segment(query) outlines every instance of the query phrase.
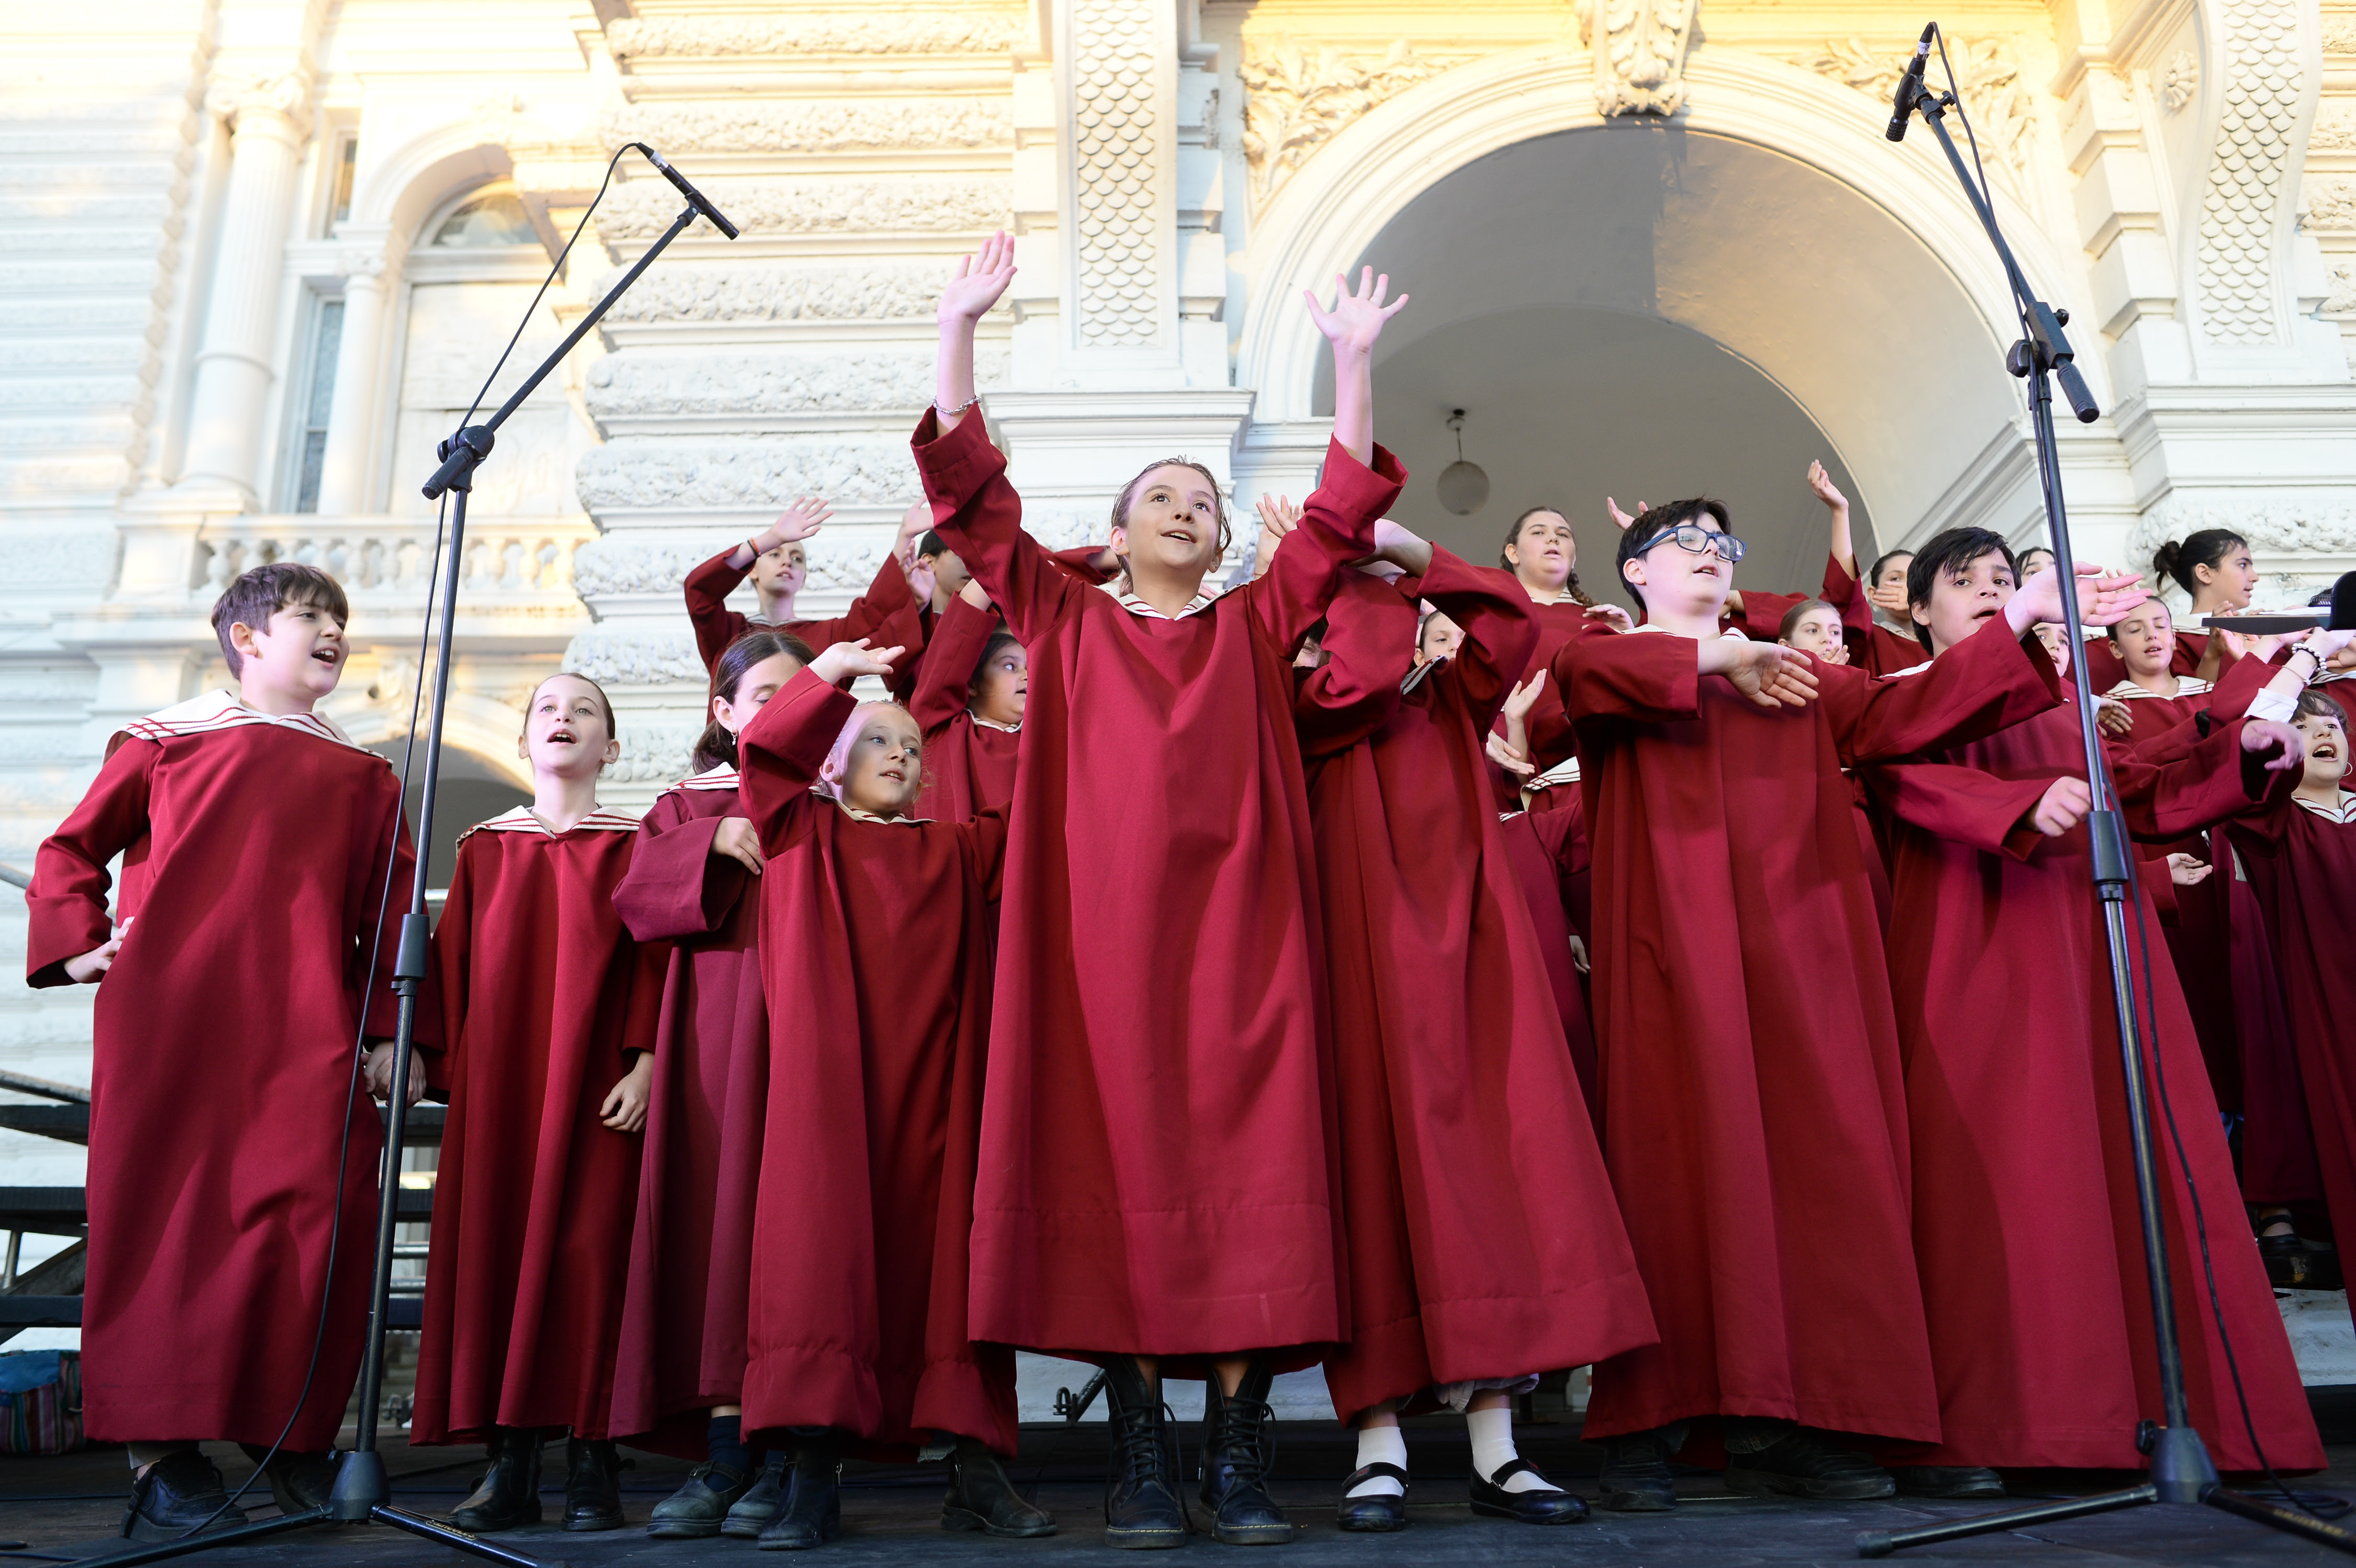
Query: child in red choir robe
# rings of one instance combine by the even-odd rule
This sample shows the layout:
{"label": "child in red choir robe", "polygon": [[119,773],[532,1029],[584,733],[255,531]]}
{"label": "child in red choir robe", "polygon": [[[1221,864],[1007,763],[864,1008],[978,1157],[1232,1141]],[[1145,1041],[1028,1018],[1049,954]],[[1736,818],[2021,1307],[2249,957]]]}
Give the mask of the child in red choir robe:
{"label": "child in red choir robe", "polygon": [[[1721,628],[1731,628],[1756,641],[1777,641],[1782,625],[1794,607],[1807,602],[1829,603],[1847,636],[1861,636],[1870,625],[1871,603],[1858,575],[1847,500],[1820,461],[1812,461],[1806,478],[1812,493],[1826,506],[1829,531],[1828,553],[1819,595],[1774,593],[1757,589],[1730,589],[1721,614]],[[1634,521],[1608,496],[1605,504],[1615,524],[1623,531]]]}
{"label": "child in red choir robe", "polygon": [[[1499,557],[1499,566],[1512,573],[1529,601],[1530,618],[1538,630],[1531,668],[1543,669],[1566,639],[1589,624],[1596,603],[1580,584],[1577,569],[1578,542],[1567,515],[1558,509],[1543,505],[1526,510],[1510,524]],[[1572,762],[1572,738],[1557,693],[1542,687],[1531,693],[1533,702],[1526,721],[1527,735],[1517,749],[1531,764],[1528,773],[1542,773]],[[1500,811],[1522,810],[1527,774],[1505,766],[1502,757],[1493,751],[1493,788]],[[1532,801],[1532,810],[1560,803],[1558,798]]]}
{"label": "child in red choir robe", "polygon": [[908,705],[925,738],[925,791],[918,811],[937,820],[958,822],[1011,804],[1028,687],[1028,655],[1021,641],[1003,627],[979,584],[968,579],[934,628],[923,669]]}
{"label": "child in red choir robe", "polygon": [[411,1441],[417,1445],[480,1441],[490,1449],[490,1469],[452,1522],[479,1533],[538,1521],[542,1429],[568,1431],[565,1530],[620,1529],[619,1462],[608,1434],[616,1348],[664,966],[661,950],[635,944],[616,910],[613,895],[629,866],[639,822],[596,806],[597,777],[620,754],[610,703],[587,677],[563,672],[533,690],[519,749],[533,768],[535,800],[463,834],[434,950],[448,1049],[434,1083],[450,1101],[437,1183]]}
{"label": "child in red choir robe", "polygon": [[[2356,928],[2349,894],[2356,876],[2356,796],[2347,789],[2351,757],[2347,712],[2319,685],[2298,694],[2292,720],[2307,746],[2302,778],[2291,798],[2227,824],[2263,911],[2290,1019],[2304,1112],[2337,1238],[2351,1244],[2336,1249],[2342,1259],[2356,1243],[2356,1226],[2343,1217],[2356,1213],[2356,1075],[2351,1074],[2347,1044],[2356,1010],[2356,972],[2347,961]],[[2284,1247],[2269,1237],[2262,1240],[2271,1268]],[[2305,672],[2307,660],[2294,656],[2293,671]]]}
{"label": "child in red choir robe", "polygon": [[[28,900],[27,983],[97,985],[87,1197],[91,1224],[83,1316],[84,1418],[93,1439],[126,1443],[134,1477],[123,1533],[149,1542],[244,1522],[197,1440],[236,1440],[253,1456],[284,1439],[267,1473],[273,1498],[290,1514],[324,1503],[333,1478],[330,1450],[362,1355],[380,1139],[378,1118],[355,1096],[356,1045],[393,1033],[392,951],[413,868],[394,770],[314,711],[342,672],[348,606],[336,580],[312,567],[283,562],[252,569],[228,585],[211,618],[237,690],[212,692],[124,726],[81,802],[38,850]],[[390,1045],[370,1048],[369,1087],[389,1083]],[[110,918],[108,864],[123,855],[122,890]]]}
{"label": "child in red choir robe", "polygon": [[969,1339],[967,1287],[992,964],[987,912],[1005,850],[1004,817],[995,811],[957,824],[912,818],[922,787],[922,741],[911,714],[894,703],[857,703],[832,683],[847,676],[886,673],[896,650],[839,643],[787,684],[741,733],[744,801],[763,850],[761,957],[769,992],[794,1004],[773,1017],[766,1125],[755,1240],[744,1423],[790,1444],[795,1457],[786,1502],[758,1539],[763,1549],[814,1548],[839,1533],[838,1464],[845,1441],[904,1459],[948,1437],[954,1470],[942,1527],[1017,1538],[1054,1533],[1054,1520],[1014,1492],[996,1459],[1017,1444],[1012,1352]]}
{"label": "child in red choir robe", "polygon": [[[1850,663],[1851,651],[1840,609],[1824,599],[1801,599],[1789,606],[1776,628],[1775,641],[1805,653],[1826,664],[1839,666]],[[1868,796],[1864,785],[1852,769],[1849,774],[1854,809],[1854,822],[1880,923],[1886,932],[1890,913],[1890,895],[1886,865],[1869,812]]]}
{"label": "child in red choir robe", "polygon": [[1907,576],[1915,552],[1901,549],[1887,552],[1872,564],[1864,589],[1872,611],[1871,623],[1862,634],[1852,634],[1854,663],[1875,677],[1897,674],[1924,662],[1922,649],[1914,635],[1907,601]]}
{"label": "child in red choir robe", "polygon": [[[1535,1387],[1538,1371],[1585,1365],[1655,1339],[1650,1312],[1582,1101],[1537,940],[1491,795],[1483,737],[1537,639],[1526,593],[1502,572],[1476,569],[1387,521],[1376,524],[1383,555],[1409,575],[1402,586],[1354,575],[1330,608],[1324,662],[1303,684],[1296,703],[1318,853],[1339,1100],[1352,1339],[1324,1359],[1336,1413],[1358,1428],[1358,1468],[1346,1479],[1338,1520],[1345,1531],[1406,1528],[1407,1449],[1398,1423],[1401,1406],[1434,1399],[1465,1413],[1472,1448],[1474,1512],[1545,1526],[1583,1520],[1587,1508],[1517,1455],[1510,1399]],[[1419,596],[1435,605],[1409,660]]]}
{"label": "child in red choir robe", "polygon": [[1649,613],[1645,630],[1575,637],[1552,671],[1578,729],[1594,863],[1594,981],[1604,1147],[1663,1340],[1597,1367],[1586,1432],[1606,1443],[1602,1506],[1634,1510],[1675,1506],[1667,1464],[1695,1421],[1715,1418],[1734,1489],[1839,1499],[1889,1496],[1892,1479],[1826,1433],[1934,1441],[1939,1429],[1929,1345],[1912,1265],[1899,1044],[1846,767],[1986,733],[2050,706],[2059,694],[2051,661],[2017,640],[2058,598],[2025,594],[1958,659],[1909,681],[1886,682],[1718,629],[1732,564],[1742,553],[1718,502],[1695,499],[1640,514],[1621,538],[1621,572]]}
{"label": "child in red choir robe", "polygon": [[1547,671],[1536,668],[1508,693],[1500,708],[1501,725],[1486,737],[1485,754],[1493,767],[1517,779],[1526,800],[1551,789],[1558,799],[1543,809],[1501,812],[1505,848],[1529,907],[1568,1047],[1592,1121],[1598,1103],[1597,1062],[1585,981],[1590,970],[1588,928],[1591,914],[1591,863],[1578,783],[1580,765],[1576,756],[1541,776],[1528,758],[1526,720],[1547,683]]}
{"label": "child in red choir robe", "polygon": [[782,1501],[785,1452],[774,1451],[757,1474],[740,1423],[754,1216],[764,1124],[769,1033],[757,955],[759,843],[740,797],[736,736],[767,700],[815,656],[790,635],[755,628],[730,645],[712,671],[712,719],[696,749],[697,773],[659,798],[645,818],[614,904],[636,940],[669,944],[615,1381],[612,1430],[623,1442],[702,1460],[680,1490],[654,1509],[648,1532],[659,1539],[756,1535]]}
{"label": "child in red choir robe", "polygon": [[[1888,951],[1905,1048],[1916,1249],[1938,1380],[1941,1437],[1911,1455],[1953,1495],[1996,1495],[2002,1487],[1987,1466],[2137,1467],[2137,1420],[2161,1414],[2104,929],[2081,823],[2090,801],[2073,699],[2007,731],[1873,770],[1868,778],[1893,822],[1893,915]],[[2324,1458],[2264,1271],[2232,1223],[2232,1161],[2154,912],[2140,890],[2127,918],[2137,960],[2139,1008],[2190,1169],[2179,1165],[2172,1137],[2160,1139],[2163,1198],[2191,1412],[2223,1469],[2255,1469],[2195,1245],[2188,1174],[2205,1201],[2216,1289],[2251,1415],[2268,1459],[2283,1469],[2315,1469]],[[2283,725],[2255,719],[2221,725],[2164,764],[2127,751],[2112,761],[2127,829],[2142,840],[2178,839],[2295,785],[2298,739]],[[1910,570],[1910,598],[1932,665],[1893,685],[1914,685],[1998,635],[1982,626],[2059,576],[2048,571],[2014,589],[2010,554],[1998,534],[1954,529],[1925,543]]]}
{"label": "child in red choir robe", "polygon": [[[2202,628],[2203,617],[2242,612],[2250,608],[2260,576],[2246,541],[2228,529],[2202,529],[2179,541],[2165,541],[2154,553],[2153,569],[2157,579],[2171,580],[2191,601],[2173,636],[2170,667],[2174,672],[2215,683],[2243,653],[2231,634]],[[2105,692],[2126,675],[2119,650],[2106,642],[2090,642],[2085,654],[2089,689]]]}
{"label": "child in red choir robe", "polygon": [[[921,503],[910,510],[866,593],[853,601],[843,618],[829,620],[796,619],[794,601],[809,578],[805,541],[818,533],[831,513],[828,504],[815,498],[804,498],[789,506],[770,528],[694,568],[684,579],[684,593],[700,654],[708,671],[736,639],[755,627],[785,632],[816,648],[848,639],[875,638],[916,652],[923,649],[926,602],[919,600],[911,580],[915,542],[928,515]],[[758,598],[758,614],[750,617],[728,607],[726,598],[750,575]],[[924,578],[927,601],[934,586],[929,571]]]}
{"label": "child in red choir robe", "polygon": [[1347,1336],[1314,862],[1292,705],[1291,656],[1399,489],[1400,469],[1372,445],[1371,351],[1390,307],[1373,274],[1315,318],[1336,349],[1336,434],[1301,527],[1267,576],[1210,598],[1202,589],[1226,542],[1223,499],[1209,471],[1177,460],[1150,466],[1118,496],[1111,542],[1127,567],[1115,585],[1091,588],[1056,566],[1020,525],[1021,504],[972,405],[973,325],[1012,279],[1012,241],[1000,234],[944,289],[937,406],[920,422],[913,448],[937,523],[1028,649],[1030,687],[1012,814],[974,1230],[972,1333],[984,1340],[1102,1359],[1118,1439],[1107,1539],[1133,1547],[1176,1546],[1185,1534],[1158,1383],[1164,1357],[1209,1364],[1203,1496],[1222,1541],[1289,1541],[1293,1528],[1265,1489],[1274,1352],[1302,1362]]}

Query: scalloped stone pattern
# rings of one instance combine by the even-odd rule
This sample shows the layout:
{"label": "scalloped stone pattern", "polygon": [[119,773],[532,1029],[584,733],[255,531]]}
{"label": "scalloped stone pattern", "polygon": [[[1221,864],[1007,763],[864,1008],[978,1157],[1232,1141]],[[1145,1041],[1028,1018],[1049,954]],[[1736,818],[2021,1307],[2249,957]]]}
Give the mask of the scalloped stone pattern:
{"label": "scalloped stone pattern", "polygon": [[2303,86],[2298,8],[2284,0],[2226,0],[2222,5],[2223,104],[2202,204],[2197,254],[2205,334],[2219,343],[2264,344],[2280,341],[2273,263],[2280,196],[2293,149],[2293,133]]}
{"label": "scalloped stone pattern", "polygon": [[1091,347],[1152,345],[1158,335],[1155,209],[1153,5],[1146,0],[1075,0],[1074,126],[1077,209],[1080,338]]}

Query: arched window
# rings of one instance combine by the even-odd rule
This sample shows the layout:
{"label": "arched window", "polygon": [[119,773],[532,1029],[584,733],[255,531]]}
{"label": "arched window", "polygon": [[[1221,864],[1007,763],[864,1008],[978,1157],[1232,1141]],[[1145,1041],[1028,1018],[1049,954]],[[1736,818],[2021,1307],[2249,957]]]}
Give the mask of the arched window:
{"label": "arched window", "polygon": [[536,244],[539,239],[519,198],[509,189],[497,188],[464,200],[436,228],[431,243],[437,248],[479,249]]}

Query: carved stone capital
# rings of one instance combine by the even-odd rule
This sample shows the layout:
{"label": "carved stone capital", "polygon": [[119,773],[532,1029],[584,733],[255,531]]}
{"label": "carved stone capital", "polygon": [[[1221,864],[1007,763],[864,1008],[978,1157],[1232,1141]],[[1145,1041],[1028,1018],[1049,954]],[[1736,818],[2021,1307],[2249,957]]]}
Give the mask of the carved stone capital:
{"label": "carved stone capital", "polygon": [[573,638],[564,653],[563,669],[585,675],[602,685],[659,685],[683,682],[702,683],[706,678],[691,630],[681,629],[652,631],[614,627],[596,627]]}
{"label": "carved stone capital", "polygon": [[216,73],[208,84],[205,98],[207,110],[236,127],[252,114],[278,115],[298,125],[307,115],[313,89],[312,76],[307,68],[298,67],[280,71],[228,71]]}
{"label": "carved stone capital", "polygon": [[1697,0],[1586,0],[1579,12],[1582,38],[1591,49],[1595,100],[1600,113],[1607,116],[1633,114],[1673,115],[1686,102],[1683,70]]}
{"label": "carved stone capital", "polygon": [[1333,48],[1312,48],[1279,35],[1248,40],[1237,73],[1246,91],[1244,147],[1256,207],[1264,205],[1302,163],[1335,134],[1382,102],[1444,69],[1441,63],[1417,55],[1403,38],[1380,55],[1351,55]]}

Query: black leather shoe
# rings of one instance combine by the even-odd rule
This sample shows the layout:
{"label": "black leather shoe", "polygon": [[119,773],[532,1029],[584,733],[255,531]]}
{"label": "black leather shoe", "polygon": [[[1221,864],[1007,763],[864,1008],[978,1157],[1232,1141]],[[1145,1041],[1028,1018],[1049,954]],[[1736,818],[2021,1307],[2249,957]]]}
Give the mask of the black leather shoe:
{"label": "black leather shoe", "polygon": [[151,1465],[144,1475],[134,1479],[122,1533],[132,1541],[159,1542],[176,1540],[201,1528],[208,1533],[248,1522],[242,1509],[229,1503],[228,1494],[218,1468],[194,1448],[173,1453]]}
{"label": "black leather shoe", "polygon": [[1979,1466],[1895,1466],[1889,1470],[1901,1494],[1912,1497],[1957,1499],[1983,1499],[2005,1497],[2005,1484],[1995,1470]]}
{"label": "black leather shoe", "polygon": [[654,1507],[646,1532],[656,1539],[694,1539],[718,1536],[733,1507],[749,1491],[755,1477],[719,1462],[708,1461],[692,1469],[687,1482],[671,1496]]}
{"label": "black leather shoe", "polygon": [[762,1550],[795,1551],[813,1549],[840,1536],[840,1435],[830,1432],[824,1434],[797,1438],[786,1498],[776,1515],[759,1533],[756,1545]]}
{"label": "black leather shoe", "polygon": [[541,1522],[542,1513],[539,1494],[541,1465],[541,1434],[537,1429],[496,1429],[488,1444],[490,1466],[476,1490],[449,1518],[448,1523],[470,1533],[495,1533]]}
{"label": "black leather shoe", "polygon": [[729,1509],[718,1533],[734,1539],[756,1539],[783,1506],[789,1485],[791,1449],[781,1447],[767,1451],[762,1466],[746,1491]]}
{"label": "black leather shoe", "polygon": [[[1493,1477],[1484,1478],[1475,1470],[1471,1478],[1471,1506],[1473,1513],[1535,1525],[1560,1525],[1580,1522],[1589,1516],[1584,1500],[1556,1487],[1526,1460],[1517,1457],[1499,1468]],[[1509,1491],[1503,1483],[1521,1473],[1535,1477],[1545,1485],[1540,1488]]]}
{"label": "black leather shoe", "polygon": [[2279,1289],[2336,1291],[2344,1288],[2343,1273],[2335,1248],[2330,1243],[2313,1241],[2295,1234],[2260,1235],[2257,1245],[2271,1284]]}
{"label": "black leather shoe", "polygon": [[1599,1484],[1598,1507],[1617,1512],[1671,1511],[1676,1507],[1675,1482],[1667,1463],[1673,1446],[1655,1433],[1642,1432],[1603,1439],[1606,1455]]}
{"label": "black leather shoe", "polygon": [[621,1463],[614,1443],[605,1440],[585,1440],[574,1436],[567,1441],[564,1530],[584,1532],[619,1530],[626,1524],[620,1498],[619,1479]]}
{"label": "black leather shoe", "polygon": [[1033,1538],[1055,1534],[1057,1527],[1051,1513],[1023,1498],[1012,1487],[995,1455],[984,1444],[960,1437],[951,1458],[951,1483],[944,1499],[941,1522],[943,1530],[978,1531],[999,1538]]}
{"label": "black leather shoe", "polygon": [[1234,1396],[1224,1396],[1215,1375],[1206,1381],[1205,1434],[1202,1464],[1201,1501],[1214,1513],[1214,1538],[1226,1544],[1251,1545],[1288,1543],[1295,1537],[1294,1526],[1266,1490],[1266,1478],[1272,1463],[1272,1411],[1268,1402],[1273,1376],[1262,1360],[1250,1362]]}
{"label": "black leather shoe", "polygon": [[1117,1355],[1108,1359],[1104,1388],[1111,1430],[1110,1470],[1104,1507],[1107,1545],[1126,1549],[1168,1549],[1183,1545],[1188,1524],[1174,1483],[1174,1444],[1158,1386],[1149,1384],[1132,1359]]}
{"label": "black leather shoe", "polygon": [[1376,1462],[1355,1470],[1344,1482],[1344,1495],[1337,1506],[1337,1523],[1341,1530],[1357,1532],[1392,1532],[1403,1530],[1409,1524],[1404,1495],[1373,1494],[1362,1497],[1348,1496],[1354,1488],[1374,1478],[1387,1477],[1398,1482],[1403,1489],[1409,1484],[1407,1471],[1387,1462]]}
{"label": "black leather shoe", "polygon": [[[262,1470],[277,1506],[284,1514],[305,1512],[325,1506],[329,1498],[340,1456],[335,1450],[318,1455],[281,1450]],[[249,1458],[260,1466],[270,1450],[258,1444],[240,1444]]]}
{"label": "black leather shoe", "polygon": [[1770,1446],[1753,1453],[1730,1456],[1724,1477],[1730,1489],[1751,1496],[1787,1495],[1819,1500],[1865,1500],[1892,1497],[1898,1488],[1890,1473],[1852,1451],[1840,1448],[1809,1429],[1796,1428]]}

